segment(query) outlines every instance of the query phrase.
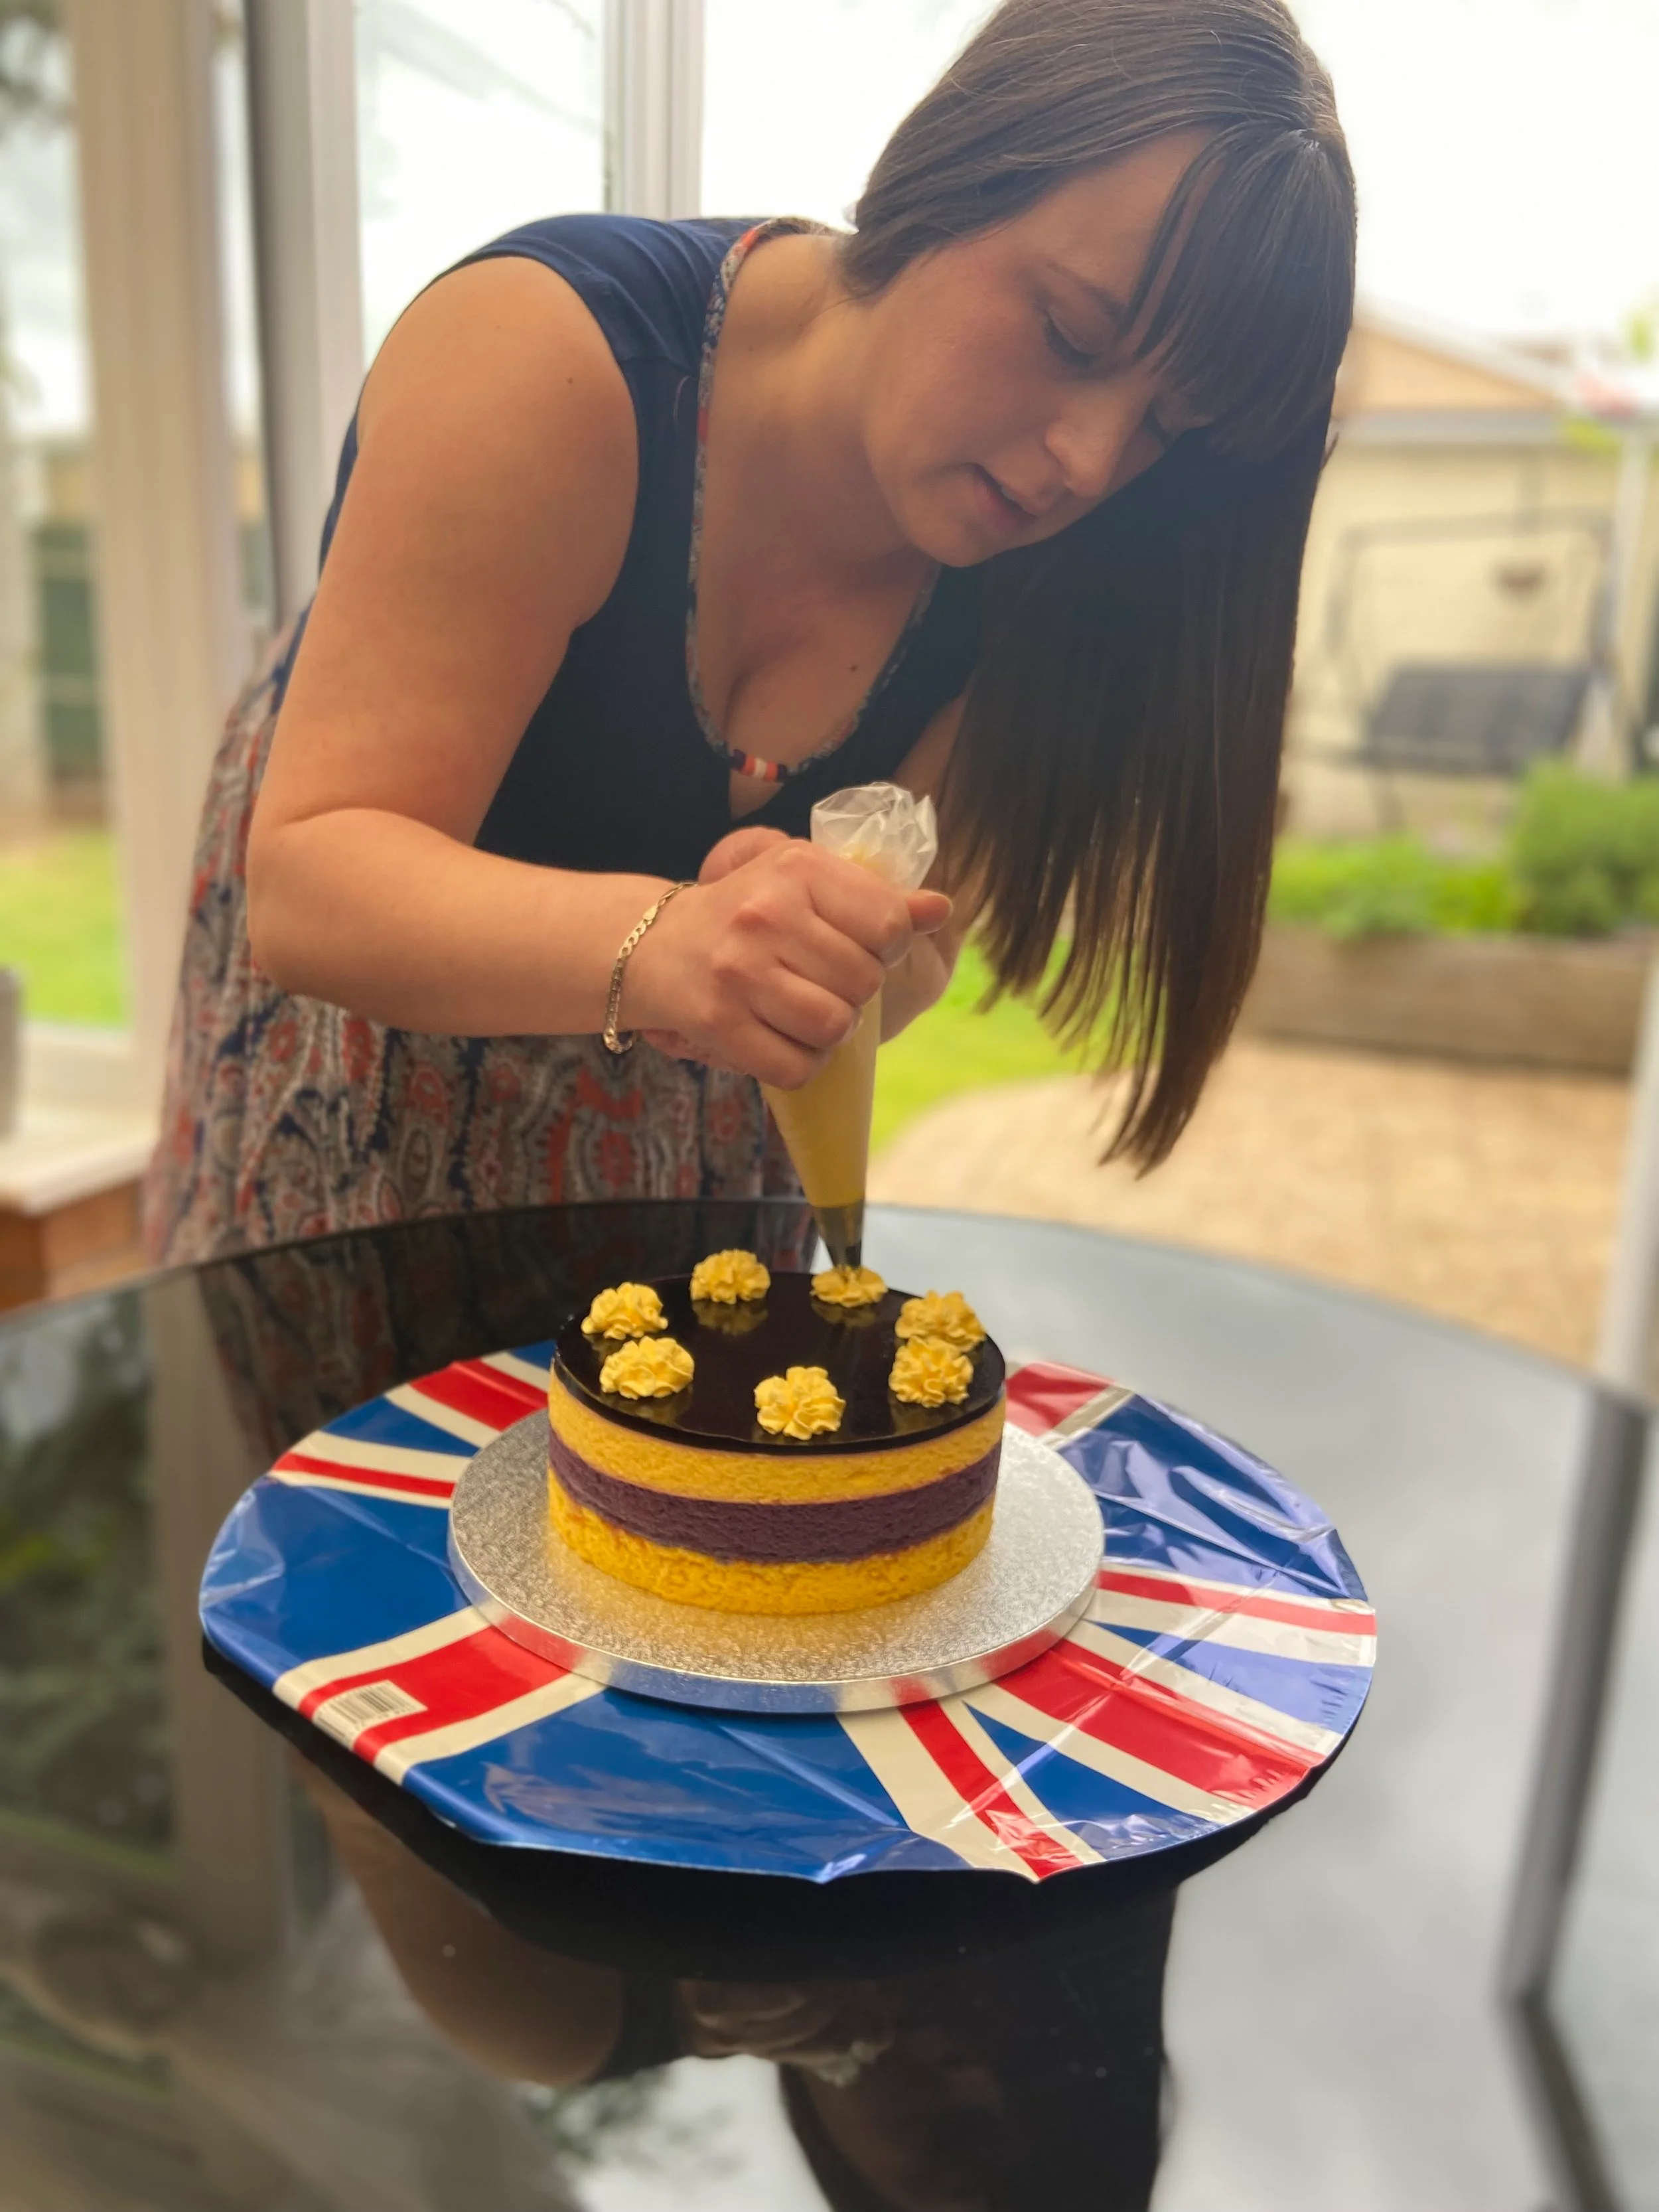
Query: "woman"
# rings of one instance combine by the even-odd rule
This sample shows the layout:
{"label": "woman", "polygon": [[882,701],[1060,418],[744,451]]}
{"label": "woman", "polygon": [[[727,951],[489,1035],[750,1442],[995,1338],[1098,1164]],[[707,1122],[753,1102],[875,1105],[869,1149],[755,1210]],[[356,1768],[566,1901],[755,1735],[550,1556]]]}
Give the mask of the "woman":
{"label": "woman", "polygon": [[[938,997],[970,922],[1002,988],[1032,989],[1063,1032],[1097,1030],[1133,1074],[1116,1146],[1152,1164],[1177,1138],[1237,1014],[1260,933],[1302,556],[1352,301],[1353,185],[1327,82],[1279,0],[1008,0],[887,145],[843,237],[808,226],[561,217],[512,233],[428,288],[385,343],[346,443],[318,592],[300,638],[232,722],[210,790],[149,1224],[158,1257],[191,1259],[419,1212],[626,1194],[744,1196],[788,1186],[755,1085],[805,1081],[879,988],[889,1035]],[[945,837],[938,886],[905,897],[801,841],[817,797],[883,777],[938,794]]]}

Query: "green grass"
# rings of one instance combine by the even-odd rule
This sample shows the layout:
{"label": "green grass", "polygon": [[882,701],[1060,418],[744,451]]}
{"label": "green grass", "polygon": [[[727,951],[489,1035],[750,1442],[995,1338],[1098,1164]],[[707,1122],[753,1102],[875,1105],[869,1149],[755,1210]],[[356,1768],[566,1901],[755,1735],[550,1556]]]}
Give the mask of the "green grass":
{"label": "green grass", "polygon": [[17,967],[23,974],[25,1016],[48,1021],[114,1027],[127,1020],[127,1010],[113,842],[108,830],[88,828],[57,832],[27,845],[0,849],[0,964]]}
{"label": "green grass", "polygon": [[982,1087],[1073,1072],[1085,1063],[1082,1054],[1062,1052],[1028,1005],[1006,999],[985,1013],[975,1010],[988,978],[985,963],[971,945],[964,948],[951,981],[939,1003],[883,1048],[878,1057],[872,1146],[876,1152],[915,1116],[951,1096]]}

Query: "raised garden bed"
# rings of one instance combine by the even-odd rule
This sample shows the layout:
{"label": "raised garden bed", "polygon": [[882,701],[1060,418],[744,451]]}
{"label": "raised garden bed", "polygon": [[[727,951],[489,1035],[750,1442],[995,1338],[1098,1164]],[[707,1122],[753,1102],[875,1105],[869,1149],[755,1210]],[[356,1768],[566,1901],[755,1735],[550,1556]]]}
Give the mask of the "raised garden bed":
{"label": "raised garden bed", "polygon": [[1270,924],[1240,1027],[1260,1036],[1487,1062],[1626,1075],[1633,1061],[1648,967],[1659,946],[1659,933],[1645,931],[1591,941],[1504,934],[1392,934],[1339,939],[1314,926]]}

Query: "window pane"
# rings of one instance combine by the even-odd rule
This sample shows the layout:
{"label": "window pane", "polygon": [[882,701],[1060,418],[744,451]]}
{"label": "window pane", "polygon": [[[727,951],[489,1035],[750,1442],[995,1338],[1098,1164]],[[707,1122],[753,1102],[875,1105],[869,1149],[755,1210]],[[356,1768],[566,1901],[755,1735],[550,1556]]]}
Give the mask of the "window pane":
{"label": "window pane", "polygon": [[255,280],[244,13],[240,0],[222,0],[213,78],[214,122],[218,168],[217,211],[223,303],[226,399],[232,438],[242,599],[256,644],[269,636],[274,626],[274,583],[264,472],[258,313]]}
{"label": "window pane", "polygon": [[69,55],[61,27],[14,18],[0,27],[0,961],[23,971],[26,1014],[46,1019],[114,1025],[125,1019],[125,989],[112,843],[107,821],[89,449],[92,399],[85,328]]}
{"label": "window pane", "polygon": [[371,357],[398,313],[427,282],[472,249],[519,223],[557,211],[603,206],[605,173],[604,0],[358,0],[356,23],[359,154],[366,349]]}
{"label": "window pane", "polygon": [[990,0],[707,0],[702,206],[708,214],[800,214],[842,223],[886,137],[991,11]]}

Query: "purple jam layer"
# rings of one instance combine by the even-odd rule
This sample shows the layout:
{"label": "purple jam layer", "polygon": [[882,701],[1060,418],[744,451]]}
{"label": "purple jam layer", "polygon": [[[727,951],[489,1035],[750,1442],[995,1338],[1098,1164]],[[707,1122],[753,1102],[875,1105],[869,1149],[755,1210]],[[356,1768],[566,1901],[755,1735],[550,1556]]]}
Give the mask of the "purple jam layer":
{"label": "purple jam layer", "polygon": [[725,1562],[848,1561],[906,1548],[944,1533],[978,1510],[995,1490],[1001,1443],[970,1465],[927,1484],[868,1498],[787,1504],[738,1503],[675,1495],[626,1481],[593,1468],[550,1427],[550,1461],[568,1494],[620,1528],[660,1545],[689,1548]]}

